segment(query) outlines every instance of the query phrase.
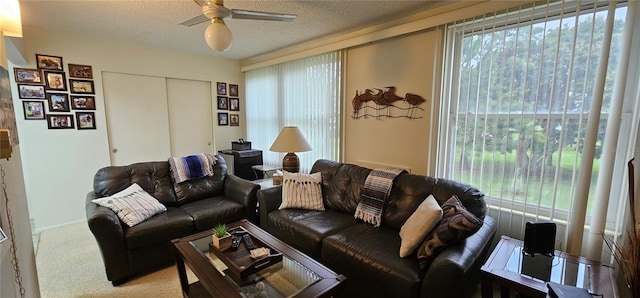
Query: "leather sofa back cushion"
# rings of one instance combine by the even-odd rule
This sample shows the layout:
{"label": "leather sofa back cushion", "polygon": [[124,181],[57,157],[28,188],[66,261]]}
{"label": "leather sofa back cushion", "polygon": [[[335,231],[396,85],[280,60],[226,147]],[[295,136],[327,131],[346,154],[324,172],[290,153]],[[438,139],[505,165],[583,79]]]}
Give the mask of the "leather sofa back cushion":
{"label": "leather sofa back cushion", "polygon": [[337,210],[350,214],[354,214],[360,199],[363,186],[368,175],[372,170],[354,165],[340,163],[332,161],[319,159],[315,162],[310,173],[321,172],[322,178],[322,192],[325,208]]}
{"label": "leather sofa back cushion", "polygon": [[[468,211],[482,220],[486,214],[486,206],[484,202],[484,194],[473,186],[451,180],[413,174],[402,174],[396,178],[384,212],[382,226],[391,227],[399,231],[401,227],[422,202],[426,198],[430,195],[434,195],[440,206],[453,195],[457,196]],[[346,164],[322,159],[315,162],[310,173],[322,172],[322,190],[325,208],[337,210],[348,213],[354,214],[360,198],[362,188],[371,169],[366,168],[351,164]]]}
{"label": "leather sofa back cushion", "polygon": [[98,197],[110,196],[125,189],[134,183],[136,183],[165,206],[173,206],[177,204],[177,200],[173,188],[173,182],[170,175],[169,165],[167,161],[158,161],[154,162],[148,162],[136,163],[125,166],[110,166],[99,169],[95,175],[93,188]]}
{"label": "leather sofa back cushion", "polygon": [[224,159],[218,155],[216,157],[217,160],[213,167],[213,176],[207,176],[197,179],[189,180],[173,185],[179,205],[224,194],[224,179],[227,174],[227,166]]}

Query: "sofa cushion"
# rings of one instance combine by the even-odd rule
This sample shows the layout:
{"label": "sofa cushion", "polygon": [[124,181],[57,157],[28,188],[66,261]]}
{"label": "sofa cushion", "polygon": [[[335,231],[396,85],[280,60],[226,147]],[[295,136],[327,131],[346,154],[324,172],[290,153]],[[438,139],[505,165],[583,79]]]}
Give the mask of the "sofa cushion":
{"label": "sofa cushion", "polygon": [[321,159],[315,162],[311,170],[311,173],[321,172],[322,178],[322,190],[325,208],[341,211],[353,215],[360,200],[361,196],[361,192],[367,177],[372,170],[354,165],[340,163],[333,161]]}
{"label": "sofa cushion", "polygon": [[441,220],[429,235],[425,238],[418,251],[418,258],[423,265],[428,263],[428,259],[434,256],[445,247],[457,243],[473,234],[479,230],[483,222],[470,212],[466,210],[458,198],[454,195],[442,205],[443,215]]}
{"label": "sofa cushion", "polygon": [[240,203],[223,196],[217,196],[217,197],[200,200],[182,205],[179,208],[188,214],[193,218],[196,231],[202,231],[213,228],[216,224],[223,224],[238,221],[244,218],[245,211],[245,207]]}
{"label": "sofa cushion", "polygon": [[442,217],[442,209],[433,196],[429,195],[418,207],[401,228],[400,231],[401,243],[399,256],[404,258],[414,253],[415,251],[424,239],[438,223]]}
{"label": "sofa cushion", "polygon": [[325,237],[345,228],[357,223],[352,214],[347,214],[333,210],[317,211],[298,209],[285,209],[268,213],[269,225],[266,227],[268,232],[298,249],[311,256],[316,258],[320,256],[321,242]]}
{"label": "sofa cushion", "polygon": [[284,170],[282,192],[282,202],[278,209],[295,208],[324,211],[323,200],[321,190],[321,174],[319,173],[310,174],[292,173],[285,171]]}
{"label": "sofa cushion", "polygon": [[172,186],[175,191],[177,200],[180,205],[196,201],[202,199],[223,195],[224,193],[224,180],[227,175],[227,166],[223,157],[216,156],[216,160],[217,160],[213,166],[213,176],[206,176],[198,179],[188,180],[181,183],[174,183]]}
{"label": "sofa cushion", "polygon": [[150,246],[164,242],[168,242],[174,239],[194,233],[193,220],[190,215],[175,207],[168,207],[166,212],[153,217],[133,227],[124,229],[126,245],[128,249]]}
{"label": "sofa cushion", "polygon": [[177,202],[173,188],[173,181],[170,175],[169,165],[167,161],[158,161],[154,162],[148,162],[136,163],[125,166],[110,166],[99,169],[94,177],[94,181],[93,188],[98,197],[110,196],[130,186],[131,184],[136,183],[165,206],[175,206]]}
{"label": "sofa cushion", "polygon": [[400,258],[398,254],[400,243],[400,238],[396,230],[382,226],[377,228],[365,223],[359,223],[325,238],[322,243],[321,258],[324,264],[346,276],[351,280],[363,282],[376,289],[380,297],[418,297],[422,283],[423,272],[419,268],[415,258]]}
{"label": "sofa cushion", "polygon": [[149,218],[155,215],[167,211],[166,207],[163,205],[141,188],[138,184],[135,183],[127,188],[111,196],[95,199],[91,201],[97,204],[106,207],[114,211],[121,220],[130,227],[132,227]]}

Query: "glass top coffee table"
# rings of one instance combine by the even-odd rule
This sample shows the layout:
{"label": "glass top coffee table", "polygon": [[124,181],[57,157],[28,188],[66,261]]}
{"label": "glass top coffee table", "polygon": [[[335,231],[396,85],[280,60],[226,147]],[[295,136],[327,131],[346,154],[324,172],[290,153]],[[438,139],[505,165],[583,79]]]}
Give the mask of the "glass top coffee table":
{"label": "glass top coffee table", "polygon": [[[316,261],[276,238],[246,220],[228,225],[229,229],[240,228],[249,233],[257,243],[261,242],[282,254],[282,260],[264,267],[240,281],[231,269],[219,257],[219,251],[214,252],[210,246],[213,231],[206,231],[185,237],[173,240],[176,256],[177,268],[184,297],[327,297],[334,296],[343,289],[347,278],[332,271]],[[187,277],[185,265],[189,267],[199,281],[190,282]]]}

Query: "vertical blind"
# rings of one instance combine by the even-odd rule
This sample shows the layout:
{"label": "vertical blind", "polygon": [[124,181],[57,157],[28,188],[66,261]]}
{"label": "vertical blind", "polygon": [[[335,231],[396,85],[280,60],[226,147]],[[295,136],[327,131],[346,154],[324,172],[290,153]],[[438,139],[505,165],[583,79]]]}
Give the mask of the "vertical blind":
{"label": "vertical blind", "polygon": [[313,162],[321,158],[337,160],[339,149],[339,133],[342,56],[341,52],[337,51],[301,59],[272,66],[246,71],[247,139],[251,141],[254,148],[259,148],[263,150],[263,158],[266,165],[280,166],[284,155],[268,150],[279,133],[283,126],[299,126],[313,150],[296,154],[300,157],[300,166],[301,172],[308,172]]}
{"label": "vertical blind", "polygon": [[[575,197],[578,190],[585,189],[587,197],[592,198],[595,191],[616,76],[620,59],[620,50],[627,9],[626,3],[619,4],[608,11],[609,1],[553,1],[496,13],[454,23],[448,26],[448,59],[444,85],[452,88],[445,91],[441,114],[443,118],[439,147],[438,174],[450,177],[478,186],[489,198],[490,214],[498,218],[501,233],[521,238],[526,221],[552,220],[558,224],[557,244],[562,249],[566,248],[567,223],[574,214],[574,200],[588,200]],[[618,198],[612,196],[608,215],[593,209],[591,199],[586,207],[587,225],[591,215],[601,216],[607,219],[608,227],[612,230],[621,224],[618,217]],[[628,123],[633,118],[633,110],[620,115],[624,130],[621,135],[631,138],[635,132]],[[586,185],[579,183],[581,163],[585,158],[593,161]],[[606,43],[607,18],[611,18],[611,43]],[[602,106],[594,111],[592,103],[597,100],[597,91],[601,91]],[[598,63],[604,48],[611,51],[604,63]],[[590,133],[596,138],[590,149],[586,140]],[[612,188],[623,189],[623,181],[619,181]],[[586,126],[590,119],[595,120],[596,125]],[[625,159],[625,154],[608,157]],[[597,83],[598,73],[603,80],[601,85]],[[594,86],[602,86],[603,90],[594,90]],[[572,227],[583,233],[583,227]],[[624,173],[624,167],[615,169]]]}

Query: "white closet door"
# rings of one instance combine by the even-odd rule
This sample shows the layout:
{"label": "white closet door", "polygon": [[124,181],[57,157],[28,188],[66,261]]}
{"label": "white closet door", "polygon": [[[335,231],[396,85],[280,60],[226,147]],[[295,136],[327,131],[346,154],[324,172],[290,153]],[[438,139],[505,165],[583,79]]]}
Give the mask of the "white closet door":
{"label": "white closet door", "polygon": [[212,97],[211,82],[167,78],[167,88],[171,150],[172,156],[183,156],[198,153],[208,153],[213,154],[213,144]]}
{"label": "white closet door", "polygon": [[137,162],[166,160],[171,155],[167,95],[166,78],[105,72],[102,75],[107,125],[110,150],[111,165],[125,165]]}

